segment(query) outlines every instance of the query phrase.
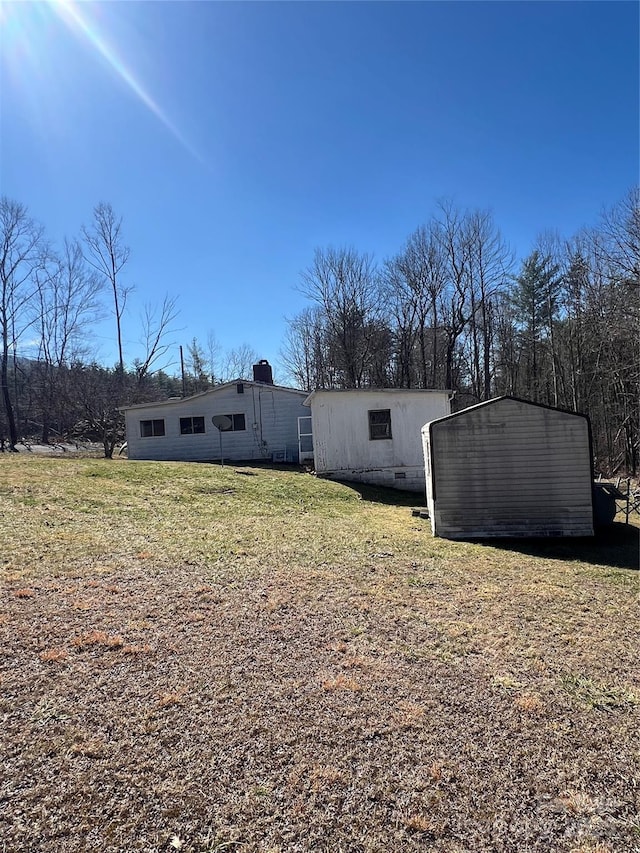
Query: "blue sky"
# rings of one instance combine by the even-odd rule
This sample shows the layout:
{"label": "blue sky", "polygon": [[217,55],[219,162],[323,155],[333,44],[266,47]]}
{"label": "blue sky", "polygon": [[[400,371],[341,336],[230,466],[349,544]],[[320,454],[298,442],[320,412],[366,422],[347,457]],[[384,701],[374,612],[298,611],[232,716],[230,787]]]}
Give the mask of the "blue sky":
{"label": "blue sky", "polygon": [[[306,305],[295,286],[318,246],[353,246],[383,259],[398,250],[409,233],[429,217],[438,199],[452,198],[458,206],[488,208],[519,258],[527,254],[538,233],[552,227],[567,236],[596,221],[602,206],[614,204],[639,178],[639,5],[631,2],[227,3],[208,2],[14,3],[0,0],[0,192],[27,205],[55,242],[78,233],[99,201],[109,201],[120,216],[131,255],[125,281],[135,287],[124,322],[125,358],[138,356],[139,316],[144,303],[160,302],[166,293],[180,298],[175,347],[213,332],[224,349],[246,343],[277,367],[286,320]],[[109,364],[116,360],[112,321],[98,329],[99,357]]]}

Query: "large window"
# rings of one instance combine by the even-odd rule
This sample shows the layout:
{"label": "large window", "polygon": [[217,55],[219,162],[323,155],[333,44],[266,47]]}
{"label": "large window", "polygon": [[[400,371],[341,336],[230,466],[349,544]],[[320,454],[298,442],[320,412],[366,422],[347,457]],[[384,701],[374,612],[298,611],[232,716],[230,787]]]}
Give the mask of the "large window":
{"label": "large window", "polygon": [[164,419],[155,419],[153,420],[144,420],[140,421],[140,431],[141,437],[156,437],[165,435],[165,423]]}
{"label": "large window", "polygon": [[368,414],[369,424],[369,439],[372,440],[392,439],[391,426],[391,413],[389,408],[383,410],[369,410]]}
{"label": "large window", "polygon": [[205,433],[205,420],[203,416],[197,416],[195,417],[184,417],[180,418],[180,431],[181,435],[200,434]]}
{"label": "large window", "polygon": [[221,431],[243,431],[246,429],[245,418],[244,412],[239,414],[229,414],[225,416],[230,420],[230,425],[225,427],[220,427]]}

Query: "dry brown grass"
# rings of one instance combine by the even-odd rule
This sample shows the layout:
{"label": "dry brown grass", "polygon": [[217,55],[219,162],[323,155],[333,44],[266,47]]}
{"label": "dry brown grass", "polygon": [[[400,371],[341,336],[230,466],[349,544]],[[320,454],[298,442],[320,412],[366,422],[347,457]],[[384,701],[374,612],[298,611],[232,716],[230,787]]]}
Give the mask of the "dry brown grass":
{"label": "dry brown grass", "polygon": [[35,594],[33,590],[28,588],[22,588],[14,591],[14,596],[17,598],[31,598]]}
{"label": "dry brown grass", "polygon": [[363,690],[362,685],[352,678],[341,674],[334,678],[332,677],[322,677],[322,686],[325,691],[346,690],[357,692]]}
{"label": "dry brown grass", "polygon": [[637,559],[637,537],[622,534],[602,543],[452,543],[431,539],[427,523],[412,517],[407,507],[303,475],[262,469],[249,478],[213,466],[0,458],[0,506],[4,521],[0,566],[4,577],[0,607],[0,752],[0,850],[36,853],[57,849],[111,853],[232,850],[241,853],[428,851],[459,853],[629,853],[639,846],[637,781],[640,721],[637,640],[638,572],[621,567]]}
{"label": "dry brown grass", "polygon": [[53,648],[42,651],[39,655],[41,661],[58,662],[66,660],[69,656],[67,650],[62,648]]}
{"label": "dry brown grass", "polygon": [[163,693],[159,698],[157,704],[157,708],[167,708],[181,704],[187,692],[187,688],[178,689]]}
{"label": "dry brown grass", "polygon": [[519,696],[514,700],[514,704],[522,711],[533,716],[541,716],[544,712],[544,703],[539,695],[530,693]]}
{"label": "dry brown grass", "polygon": [[141,643],[139,644],[128,644],[123,646],[122,649],[123,654],[135,655],[148,654],[152,652],[153,650],[151,645],[147,643]]}
{"label": "dry brown grass", "polygon": [[78,649],[81,649],[86,647],[103,646],[109,649],[117,649],[124,646],[124,640],[119,635],[115,635],[99,630],[93,630],[76,637],[72,641],[72,645]]}
{"label": "dry brown grass", "polygon": [[445,825],[437,822],[425,815],[420,814],[410,816],[405,822],[408,829],[416,832],[423,833],[433,838],[441,837],[444,833],[445,829]]}

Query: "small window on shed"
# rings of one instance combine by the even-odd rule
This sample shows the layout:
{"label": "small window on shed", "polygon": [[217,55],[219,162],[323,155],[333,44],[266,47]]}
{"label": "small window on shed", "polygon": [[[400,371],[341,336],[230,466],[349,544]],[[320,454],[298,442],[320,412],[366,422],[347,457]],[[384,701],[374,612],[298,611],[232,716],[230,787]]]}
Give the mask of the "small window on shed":
{"label": "small window on shed", "polygon": [[237,393],[239,394],[243,394],[244,392],[244,384],[242,383],[237,383]]}
{"label": "small window on shed", "polygon": [[204,416],[197,416],[195,417],[186,417],[180,418],[180,435],[199,434],[205,433],[205,425]]}
{"label": "small window on shed", "polygon": [[144,420],[140,421],[140,431],[141,437],[156,437],[165,435],[165,423],[164,419],[155,419],[153,420]]}
{"label": "small window on shed", "polygon": [[369,424],[369,440],[383,440],[392,438],[391,425],[391,413],[389,408],[382,410],[369,410],[368,414]]}

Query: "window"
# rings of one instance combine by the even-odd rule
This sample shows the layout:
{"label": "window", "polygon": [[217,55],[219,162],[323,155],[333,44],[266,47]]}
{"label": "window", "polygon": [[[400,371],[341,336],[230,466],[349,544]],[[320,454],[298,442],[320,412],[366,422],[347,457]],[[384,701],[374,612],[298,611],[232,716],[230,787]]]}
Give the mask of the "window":
{"label": "window", "polygon": [[243,394],[244,392],[244,384],[242,383],[237,383],[237,393],[239,394]]}
{"label": "window", "polygon": [[225,416],[231,421],[231,425],[225,428],[221,428],[221,431],[243,431],[246,429],[245,420],[245,415],[242,413],[238,414],[230,414]]}
{"label": "window", "polygon": [[369,436],[370,440],[392,439],[391,426],[391,416],[390,409],[383,410],[371,410],[368,412],[369,426]]}
{"label": "window", "polygon": [[195,417],[186,417],[180,418],[180,435],[200,434],[205,433],[205,422],[203,416],[197,416]]}
{"label": "window", "polygon": [[164,419],[156,419],[154,420],[144,420],[140,421],[140,431],[141,437],[156,437],[165,435],[165,423]]}

